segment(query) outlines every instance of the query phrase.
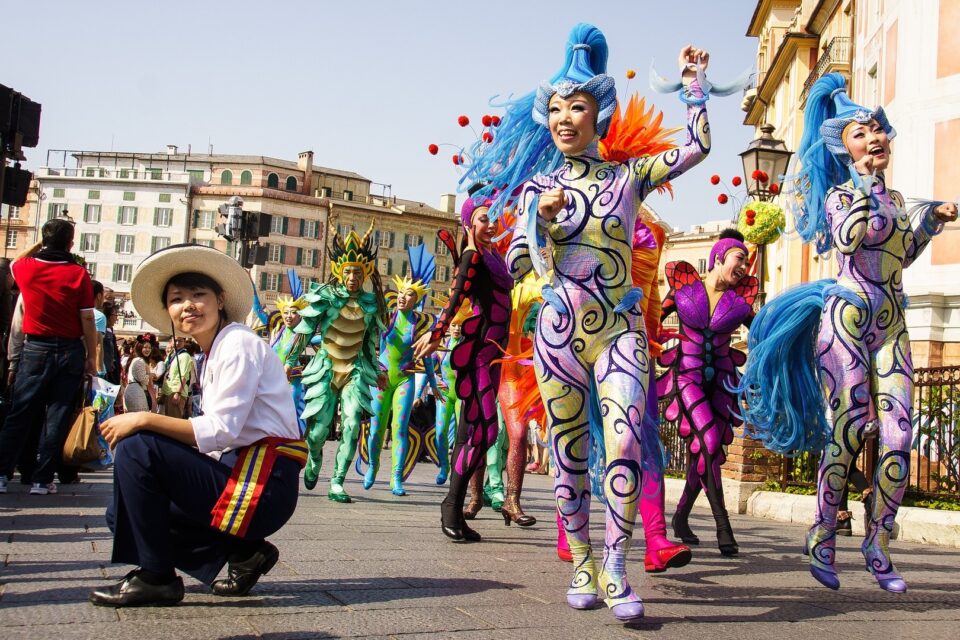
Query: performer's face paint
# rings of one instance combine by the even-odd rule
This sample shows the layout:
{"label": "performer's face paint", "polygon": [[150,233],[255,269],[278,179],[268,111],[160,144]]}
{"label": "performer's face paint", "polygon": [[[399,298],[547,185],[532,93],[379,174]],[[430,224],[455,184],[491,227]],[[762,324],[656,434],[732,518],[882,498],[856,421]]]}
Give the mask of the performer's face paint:
{"label": "performer's face paint", "polygon": [[166,298],[167,310],[176,329],[182,333],[193,336],[201,335],[210,332],[215,332],[223,305],[223,294],[217,295],[211,289],[204,287],[182,287],[172,284],[167,287]]}
{"label": "performer's face paint", "polygon": [[496,222],[489,219],[489,207],[478,207],[472,215],[471,220],[475,240],[480,248],[489,248],[492,244],[493,239],[496,235],[497,227]]}
{"label": "performer's face paint", "polygon": [[407,311],[413,309],[417,302],[417,295],[415,291],[411,289],[406,290],[398,293],[397,298],[397,308],[401,311]]}
{"label": "performer's face paint", "polygon": [[579,92],[573,94],[568,98],[563,98],[556,94],[550,99],[549,108],[549,129],[555,146],[566,156],[578,155],[590,145],[597,137],[596,124],[598,111],[596,101],[593,97],[586,93]]}
{"label": "performer's face paint", "polygon": [[744,276],[746,272],[746,265],[747,255],[741,248],[731,248],[723,257],[722,262],[718,260],[717,268],[720,270],[719,275],[721,280],[727,287],[731,287],[737,284]]}
{"label": "performer's face paint", "polygon": [[460,324],[451,324],[449,328],[449,334],[451,338],[456,339],[460,338],[462,334],[462,328]]}
{"label": "performer's face paint", "polygon": [[343,284],[346,289],[351,293],[357,292],[361,289],[363,282],[363,271],[361,267],[357,266],[347,266],[343,268],[342,274]]}
{"label": "performer's face paint", "polygon": [[846,146],[854,163],[858,162],[866,155],[873,155],[873,166],[876,171],[883,171],[889,166],[891,149],[888,135],[876,120],[872,119],[865,123],[850,123],[843,132],[843,139]]}
{"label": "performer's face paint", "polygon": [[283,320],[286,326],[291,329],[295,327],[300,323],[301,317],[297,310],[294,308],[287,308],[283,313]]}

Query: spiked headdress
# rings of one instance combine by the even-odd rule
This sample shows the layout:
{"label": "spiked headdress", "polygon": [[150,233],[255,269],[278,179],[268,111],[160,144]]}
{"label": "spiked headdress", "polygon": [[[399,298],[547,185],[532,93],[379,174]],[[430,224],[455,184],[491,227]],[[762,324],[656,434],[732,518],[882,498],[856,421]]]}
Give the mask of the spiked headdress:
{"label": "spiked headdress", "polygon": [[338,233],[334,233],[332,241],[331,254],[331,273],[339,282],[343,283],[343,269],[348,266],[358,266],[363,269],[364,279],[370,278],[376,268],[377,250],[374,246],[373,235],[373,222],[362,237],[352,230],[348,233],[346,238],[342,239]]}
{"label": "spiked headdress", "polygon": [[423,299],[429,290],[429,288],[419,279],[415,280],[409,276],[401,277],[395,274],[393,277],[393,281],[398,293],[401,293],[408,290],[413,290],[417,296],[416,301],[418,302]]}

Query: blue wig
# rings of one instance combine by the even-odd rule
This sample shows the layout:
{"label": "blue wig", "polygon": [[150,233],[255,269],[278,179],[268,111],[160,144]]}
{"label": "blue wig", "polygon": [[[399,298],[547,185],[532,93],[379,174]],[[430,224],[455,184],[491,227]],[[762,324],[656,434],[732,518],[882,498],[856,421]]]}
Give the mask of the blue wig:
{"label": "blue wig", "polygon": [[[473,195],[476,199],[496,196],[488,214],[495,219],[514,196],[514,191],[537,174],[550,174],[563,165],[564,157],[553,143],[549,130],[537,122],[534,115],[538,94],[536,90],[519,97],[498,101],[496,97],[491,100],[490,105],[505,110],[493,142],[489,144],[479,141],[475,142],[467,155],[472,158],[460,180],[460,190],[464,191],[477,184],[487,185]],[[608,50],[604,34],[592,25],[581,23],[573,28],[567,41],[564,65],[549,79],[549,85],[554,86],[564,81],[586,85],[593,78],[605,74],[608,54]],[[607,107],[611,113],[615,105],[615,89],[598,80],[584,90],[595,89],[600,94],[595,96],[602,113]],[[606,131],[610,116],[606,115],[606,121],[598,118],[598,131]]]}
{"label": "blue wig", "polygon": [[851,101],[846,93],[846,80],[840,73],[829,73],[820,78],[811,88],[805,108],[803,135],[797,152],[802,166],[798,173],[790,177],[796,185],[794,190],[798,195],[798,211],[796,217],[796,229],[804,242],[816,241],[817,252],[824,253],[832,249],[832,237],[824,206],[827,193],[832,188],[851,179],[856,188],[863,189],[862,180],[855,168],[842,140],[843,129],[853,122],[864,123],[875,118],[891,140],[896,134],[882,108],[867,109]]}

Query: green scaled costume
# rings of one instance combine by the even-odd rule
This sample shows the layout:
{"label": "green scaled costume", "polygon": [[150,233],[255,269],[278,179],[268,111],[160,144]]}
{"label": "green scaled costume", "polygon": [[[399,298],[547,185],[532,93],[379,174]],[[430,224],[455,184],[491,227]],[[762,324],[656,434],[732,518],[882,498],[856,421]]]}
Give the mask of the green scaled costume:
{"label": "green scaled costume", "polygon": [[[350,497],[343,489],[343,481],[355,455],[361,422],[365,414],[371,413],[371,387],[376,388],[380,369],[377,359],[377,346],[383,326],[383,311],[376,265],[376,252],[372,245],[372,225],[362,238],[352,230],[344,241],[336,233],[333,238],[331,253],[333,280],[323,285],[314,284],[304,296],[308,306],[301,311],[302,320],[294,331],[313,336],[310,343],[316,347],[316,354],[304,370],[302,380],[305,387],[305,408],[301,418],[307,422],[306,438],[309,448],[309,458],[304,475],[304,483],[307,489],[315,488],[322,463],[323,449],[339,406],[341,437],[337,450],[328,498],[338,502],[351,502]],[[373,280],[374,292],[363,291],[362,284],[365,279]]]}

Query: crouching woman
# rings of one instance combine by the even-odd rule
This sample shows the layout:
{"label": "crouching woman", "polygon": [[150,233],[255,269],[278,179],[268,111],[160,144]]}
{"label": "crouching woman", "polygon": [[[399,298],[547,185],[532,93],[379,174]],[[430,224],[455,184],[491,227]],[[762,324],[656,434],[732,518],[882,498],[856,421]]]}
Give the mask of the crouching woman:
{"label": "crouching woman", "polygon": [[[281,363],[263,340],[241,323],[250,311],[253,288],[249,276],[235,260],[213,249],[194,245],[178,245],[155,253],[140,264],[131,284],[132,300],[143,320],[157,328],[171,326],[173,335],[191,336],[206,354],[200,374],[202,415],[187,420],[146,412],[120,414],[101,425],[102,434],[115,449],[114,498],[106,517],[114,536],[112,562],[137,565],[120,583],[90,592],[90,602],[103,606],[133,606],[175,604],[184,597],[184,587],[176,569],[212,586],[213,594],[228,596],[244,595],[277,563],[279,552],[265,538],[280,529],[293,514],[297,502],[299,473],[306,459],[306,447],[300,437],[293,401]],[[214,580],[228,562],[227,578]]]}

